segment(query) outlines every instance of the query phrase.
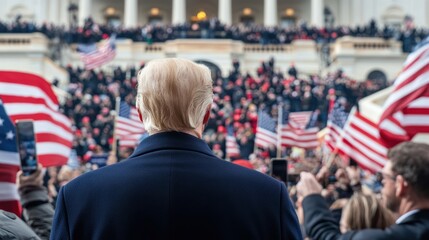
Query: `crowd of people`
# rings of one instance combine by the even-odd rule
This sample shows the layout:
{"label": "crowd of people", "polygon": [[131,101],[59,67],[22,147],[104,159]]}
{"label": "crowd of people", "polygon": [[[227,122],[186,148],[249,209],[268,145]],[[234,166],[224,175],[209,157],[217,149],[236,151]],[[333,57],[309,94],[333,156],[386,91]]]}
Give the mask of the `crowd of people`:
{"label": "crowd of people", "polygon": [[[293,205],[297,213],[302,235],[310,239],[405,239],[409,237],[416,239],[428,239],[428,192],[425,184],[429,177],[427,144],[403,143],[391,150],[388,156],[390,161],[379,174],[361,170],[352,158],[347,165],[341,157],[334,157],[326,161],[326,152],[319,150],[298,151],[286,148],[282,149],[289,159],[295,171],[286,182]],[[359,82],[351,79],[340,70],[324,76],[300,74],[300,69],[294,66],[278,66],[274,58],[261,63],[255,74],[243,72],[238,61],[234,61],[232,71],[224,78],[218,74],[213,81],[213,103],[202,137],[216,157],[231,161],[244,160],[246,167],[265,174],[270,174],[270,160],[276,157],[277,149],[273,146],[266,148],[255,147],[255,137],[259,110],[267,112],[273,119],[277,119],[280,104],[285,107],[286,112],[311,111],[317,113],[316,125],[322,129],[326,126],[329,112],[336,101],[341,101],[348,112],[360,99],[388,86],[383,83],[370,81]],[[139,67],[114,68],[110,71],[84,69],[66,66],[70,81],[67,90],[68,96],[61,105],[61,111],[72,121],[74,162],[61,167],[51,167],[43,177],[41,167],[31,176],[19,175],[19,188],[27,226],[6,212],[0,210],[0,220],[16,222],[18,228],[5,232],[11,236],[48,239],[57,198],[61,188],[75,178],[100,167],[90,160],[95,156],[108,156],[107,164],[113,164],[129,157],[134,152],[133,148],[119,146],[117,154],[112,153],[115,99],[119,97],[131,106],[136,106],[137,72],[144,68],[146,64],[142,63]],[[411,51],[413,46],[429,34],[424,30],[407,29],[398,33],[386,28],[380,30],[373,20],[368,26],[353,28],[319,29],[303,26],[287,29],[240,25],[226,26],[214,19],[198,23],[173,26],[157,26],[149,25],[133,29],[118,29],[96,24],[89,18],[83,28],[67,29],[49,24],[40,26],[18,20],[11,24],[0,22],[0,33],[20,33],[41,32],[50,38],[59,38],[68,43],[92,43],[115,32],[118,38],[130,38],[135,41],[159,42],[179,38],[223,38],[239,40],[248,43],[277,44],[289,43],[296,39],[310,39],[320,42],[331,42],[344,35],[389,38],[397,38],[402,41],[404,53]],[[228,128],[233,130],[240,153],[232,158],[226,151]],[[42,184],[48,188],[47,195]],[[0,236],[4,233],[0,227]]]}
{"label": "crowd of people", "polygon": [[[407,142],[390,150],[388,156],[391,161],[385,166],[382,172],[374,174],[360,169],[352,158],[347,165],[341,158],[335,158],[331,161],[322,161],[321,153],[305,154],[292,160],[301,166],[295,177],[290,174],[286,183],[289,187],[289,195],[297,214],[302,234],[310,239],[387,239],[401,239],[412,236],[412,239],[426,239],[428,235],[428,195],[425,183],[429,177],[427,145]],[[279,72],[274,59],[262,63],[255,76],[241,73],[239,62],[235,61],[233,69],[227,78],[217,77],[213,85],[214,100],[203,138],[218,157],[225,159],[225,128],[232,125],[241,149],[241,157],[247,159],[252,169],[269,175],[268,164],[274,153],[273,149],[259,149],[254,151],[253,144],[258,110],[263,109],[272,116],[276,116],[279,103],[284,103],[289,111],[320,111],[318,125],[322,127],[327,123],[323,114],[328,112],[330,100],[342,98],[350,107],[362,97],[383,87],[370,82],[358,83],[348,78],[340,71],[324,77],[316,76],[302,76],[294,66],[290,66],[286,73]],[[139,69],[132,67],[126,69],[116,68],[110,73],[99,71],[87,71],[77,68],[67,67],[70,76],[69,95],[60,109],[72,120],[75,138],[73,144],[80,162],[77,167],[63,166],[60,170],[56,168],[49,168],[45,183],[48,188],[48,196],[40,191],[42,183],[40,168],[34,176],[26,177],[20,176],[20,191],[27,215],[27,221],[32,230],[16,230],[27,237],[34,233],[46,239],[50,232],[53,210],[47,203],[56,198],[60,187],[64,186],[73,179],[94,168],[85,164],[91,154],[109,153],[112,141],[113,116],[112,111],[115,97],[119,96],[128,103],[134,105],[137,85],[136,73]],[[129,156],[132,150],[122,149],[119,161]],[[30,193],[38,194],[38,198],[24,197]]]}
{"label": "crowd of people", "polygon": [[417,29],[411,24],[406,24],[405,28],[401,30],[394,29],[387,26],[380,28],[374,20],[364,26],[350,27],[340,26],[332,28],[318,28],[309,26],[305,24],[298,25],[286,28],[280,27],[266,27],[254,24],[244,24],[226,25],[222,23],[216,18],[204,20],[196,23],[189,23],[174,25],[147,24],[143,26],[134,28],[128,28],[116,27],[109,25],[95,23],[91,18],[88,18],[82,27],[75,26],[68,28],[50,23],[46,23],[39,25],[29,22],[23,21],[18,17],[17,20],[10,23],[0,22],[0,33],[27,33],[40,32],[44,34],[49,38],[57,38],[64,43],[90,43],[98,41],[105,37],[115,33],[118,38],[127,38],[137,42],[146,42],[151,43],[184,38],[231,39],[253,44],[288,44],[297,39],[310,39],[320,43],[330,43],[343,36],[366,37],[378,37],[386,39],[396,39],[403,42],[403,52],[410,52],[416,44],[426,38],[429,34],[428,29]]}

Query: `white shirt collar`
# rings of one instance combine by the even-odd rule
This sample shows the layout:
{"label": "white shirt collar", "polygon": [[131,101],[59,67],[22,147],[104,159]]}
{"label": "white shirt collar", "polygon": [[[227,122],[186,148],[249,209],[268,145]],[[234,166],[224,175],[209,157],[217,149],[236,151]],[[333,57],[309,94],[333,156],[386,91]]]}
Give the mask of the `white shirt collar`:
{"label": "white shirt collar", "polygon": [[401,216],[396,220],[396,224],[400,224],[401,223],[408,217],[418,212],[419,211],[421,210],[419,209],[415,209],[413,210],[412,210],[406,213]]}

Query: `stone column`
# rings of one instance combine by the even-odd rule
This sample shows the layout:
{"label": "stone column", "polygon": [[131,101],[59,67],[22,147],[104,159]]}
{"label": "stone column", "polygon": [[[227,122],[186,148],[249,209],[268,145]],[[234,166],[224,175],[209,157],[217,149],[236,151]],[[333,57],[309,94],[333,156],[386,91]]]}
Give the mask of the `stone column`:
{"label": "stone column", "polygon": [[69,4],[69,1],[62,0],[64,1],[60,1],[59,11],[60,15],[59,22],[60,24],[65,26],[68,27],[69,25],[69,12],[68,10],[70,2]]}
{"label": "stone column", "polygon": [[276,26],[277,24],[277,0],[264,0],[264,25],[267,26]]}
{"label": "stone column", "polygon": [[232,5],[231,0],[219,0],[219,2],[218,17],[220,22],[225,24],[227,25],[231,25],[232,23],[232,15],[231,11]]}
{"label": "stone column", "polygon": [[93,0],[79,0],[79,4],[78,8],[79,8],[78,22],[80,26],[83,26],[86,18],[88,18],[91,14],[91,1]]}
{"label": "stone column", "polygon": [[137,22],[138,6],[137,0],[125,0],[124,15],[124,27],[128,28],[137,26]]}
{"label": "stone column", "polygon": [[324,1],[322,0],[312,0],[311,3],[311,24],[314,26],[319,27],[323,27],[324,25]]}
{"label": "stone column", "polygon": [[172,15],[172,24],[182,24],[186,22],[187,21],[186,16],[186,0],[173,0]]}
{"label": "stone column", "polygon": [[58,24],[60,20],[59,17],[59,1],[57,0],[49,0],[49,22],[53,23]]}

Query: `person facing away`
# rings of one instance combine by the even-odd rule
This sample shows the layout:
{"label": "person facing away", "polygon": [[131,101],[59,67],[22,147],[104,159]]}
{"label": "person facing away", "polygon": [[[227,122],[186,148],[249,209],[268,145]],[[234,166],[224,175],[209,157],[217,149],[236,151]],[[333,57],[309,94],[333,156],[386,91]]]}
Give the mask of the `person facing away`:
{"label": "person facing away", "polygon": [[343,209],[340,224],[340,229],[342,233],[346,233],[348,231],[366,229],[372,228],[379,229],[385,229],[394,223],[394,218],[391,212],[386,208],[382,204],[376,197],[374,193],[364,193],[360,191],[353,194],[353,195],[348,201]]}
{"label": "person facing away", "polygon": [[136,106],[143,123],[150,136],[143,140],[129,158],[118,163],[84,174],[60,188],[52,230],[51,239],[235,239],[302,239],[295,210],[292,205],[285,185],[268,176],[219,159],[212,152],[206,143],[201,139],[204,128],[209,118],[213,96],[211,74],[207,67],[182,59],[169,58],[151,61],[138,75]]}
{"label": "person facing away", "polygon": [[382,171],[383,180],[382,181],[383,187],[381,192],[383,205],[398,217],[394,224],[384,229],[351,229],[342,235],[340,229],[330,213],[327,204],[320,194],[322,188],[313,175],[305,172],[301,173],[301,179],[297,186],[298,190],[303,198],[302,205],[304,213],[304,223],[307,234],[313,239],[369,239],[378,240],[382,239],[397,240],[409,239],[418,240],[424,240],[429,239],[429,188],[426,186],[429,181],[429,145],[424,143],[404,142],[389,150],[388,155],[389,160],[384,167]]}

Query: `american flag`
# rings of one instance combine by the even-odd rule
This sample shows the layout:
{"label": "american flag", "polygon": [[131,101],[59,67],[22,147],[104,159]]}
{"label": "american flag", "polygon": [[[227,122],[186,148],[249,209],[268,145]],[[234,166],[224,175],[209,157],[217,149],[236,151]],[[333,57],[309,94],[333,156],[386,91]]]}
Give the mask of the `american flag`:
{"label": "american flag", "polygon": [[384,105],[383,112],[378,125],[381,137],[385,144],[391,147],[401,142],[411,140],[417,133],[429,133],[429,37],[418,46],[416,50],[409,55],[405,63],[402,72],[395,81],[393,87],[393,91],[387,99]]}
{"label": "american flag", "polygon": [[298,147],[307,149],[316,148],[319,144],[317,136],[319,129],[318,127],[314,127],[309,125],[312,112],[297,112],[289,113],[287,112],[283,113],[283,108],[279,108],[282,113],[282,122],[280,126],[280,130],[279,135],[282,146],[291,147]]}
{"label": "american flag", "polygon": [[229,126],[227,127],[226,146],[226,156],[227,158],[238,157],[240,156],[240,151],[239,146],[237,142],[236,138],[234,135],[233,126]]}
{"label": "american flag", "polygon": [[110,38],[105,40],[101,43],[99,47],[94,50],[88,50],[91,49],[95,49],[91,46],[81,47],[79,49],[84,52],[81,53],[81,58],[85,65],[85,69],[90,70],[99,67],[108,62],[114,59],[116,55],[115,46],[115,36],[111,36]]}
{"label": "american flag", "polygon": [[9,118],[0,99],[0,209],[7,211],[12,212],[19,216],[20,216],[21,209],[19,201],[19,197],[16,185],[16,174],[20,168],[20,163],[19,156],[17,151],[15,127]]}
{"label": "american flag", "polygon": [[7,71],[0,71],[0,97],[8,114],[12,121],[28,119],[34,121],[34,128],[36,136],[36,144],[38,161],[44,166],[57,166],[66,164],[70,155],[73,137],[71,130],[71,121],[59,111],[59,104],[57,98],[52,89],[50,84],[44,79],[33,74]]}
{"label": "american flag", "polygon": [[341,139],[337,143],[338,152],[353,159],[364,169],[374,172],[380,171],[387,161],[387,153],[388,149],[381,140],[378,128],[376,124],[365,117],[354,108],[351,112],[348,120],[344,127],[344,132]]}
{"label": "american flag", "polygon": [[329,115],[328,118],[327,128],[327,132],[325,136],[325,143],[328,148],[332,151],[336,150],[337,142],[340,140],[343,133],[343,128],[346,122],[348,117],[348,113],[345,110],[344,106],[342,105],[338,102],[336,102],[333,109]]}
{"label": "american flag", "polygon": [[123,147],[135,147],[140,141],[145,131],[143,124],[140,120],[138,114],[137,109],[131,106],[127,103],[121,100],[119,112],[119,116],[116,119],[116,125],[115,134],[119,141],[119,145]]}
{"label": "american flag", "polygon": [[258,120],[255,139],[255,143],[257,146],[264,147],[268,147],[271,145],[276,145],[277,143],[276,123],[274,119],[268,115],[268,113],[261,111],[259,111],[258,116]]}

